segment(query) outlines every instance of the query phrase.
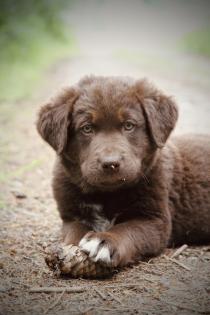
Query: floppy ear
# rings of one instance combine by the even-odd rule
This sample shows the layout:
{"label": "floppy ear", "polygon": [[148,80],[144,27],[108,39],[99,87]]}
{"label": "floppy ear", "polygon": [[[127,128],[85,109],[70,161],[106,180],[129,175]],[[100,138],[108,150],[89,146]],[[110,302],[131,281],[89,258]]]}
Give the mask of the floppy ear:
{"label": "floppy ear", "polygon": [[178,109],[176,104],[172,98],[165,95],[145,80],[139,82],[140,85],[136,95],[140,102],[149,127],[150,133],[154,143],[157,147],[162,148],[167,140],[171,132],[174,128],[178,117]]}
{"label": "floppy ear", "polygon": [[44,140],[49,143],[58,154],[62,153],[67,143],[68,128],[70,124],[70,117],[73,105],[76,100],[79,96],[77,91],[73,88],[67,88],[60,93],[57,97],[42,107],[38,115],[37,125],[37,129],[39,133]]}

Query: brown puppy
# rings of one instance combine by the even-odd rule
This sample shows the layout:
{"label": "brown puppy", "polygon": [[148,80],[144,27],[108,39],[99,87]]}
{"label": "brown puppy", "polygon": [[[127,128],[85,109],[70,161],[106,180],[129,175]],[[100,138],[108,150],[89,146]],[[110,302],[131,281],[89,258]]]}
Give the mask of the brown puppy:
{"label": "brown puppy", "polygon": [[84,77],[75,87],[69,88],[41,109],[37,123],[38,133],[55,149],[57,156],[53,184],[54,195],[63,221],[64,242],[78,244],[96,261],[100,260],[115,266],[123,266],[148,256],[158,255],[166,246],[187,243],[202,244],[210,241],[210,136],[197,136],[183,137],[167,140],[176,123],[178,114],[177,107],[173,100],[155,88],[145,80],[135,81],[129,78],[107,77]]}

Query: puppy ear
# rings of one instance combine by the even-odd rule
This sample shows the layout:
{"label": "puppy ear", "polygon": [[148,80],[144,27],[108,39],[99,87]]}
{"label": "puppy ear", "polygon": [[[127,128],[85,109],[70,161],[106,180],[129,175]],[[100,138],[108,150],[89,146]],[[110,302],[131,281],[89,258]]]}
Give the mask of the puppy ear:
{"label": "puppy ear", "polygon": [[162,148],[167,140],[171,132],[174,128],[178,117],[178,109],[176,104],[172,98],[165,95],[159,91],[150,84],[145,80],[139,82],[141,88],[137,90],[137,97],[142,105],[143,111],[147,121],[152,139],[157,147]]}
{"label": "puppy ear", "polygon": [[57,97],[42,107],[38,115],[37,125],[37,129],[39,133],[44,140],[49,143],[58,154],[62,153],[67,143],[68,128],[70,124],[70,118],[72,110],[73,105],[76,100],[79,96],[77,91],[73,88],[67,88],[60,93]]}

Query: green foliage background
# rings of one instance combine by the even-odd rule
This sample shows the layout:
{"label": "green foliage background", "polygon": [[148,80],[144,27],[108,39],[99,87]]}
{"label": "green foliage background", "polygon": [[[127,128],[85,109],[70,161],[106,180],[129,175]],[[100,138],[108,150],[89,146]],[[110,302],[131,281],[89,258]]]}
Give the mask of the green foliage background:
{"label": "green foliage background", "polygon": [[74,54],[76,47],[75,41],[68,26],[64,22],[62,16],[63,11],[69,8],[71,1],[65,0],[0,0],[0,101],[11,101],[30,96],[33,91],[34,86],[39,82],[43,72],[47,67],[58,59],[68,55]]}
{"label": "green foliage background", "polygon": [[189,33],[186,35],[185,35],[181,42],[181,46],[185,51],[195,53],[195,54],[207,57],[210,57],[210,28],[209,26]]}

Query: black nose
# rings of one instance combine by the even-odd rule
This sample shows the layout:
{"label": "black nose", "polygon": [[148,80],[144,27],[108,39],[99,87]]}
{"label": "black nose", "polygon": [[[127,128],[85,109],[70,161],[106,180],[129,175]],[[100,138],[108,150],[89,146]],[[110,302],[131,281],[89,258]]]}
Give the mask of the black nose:
{"label": "black nose", "polygon": [[118,158],[110,157],[106,157],[108,158],[103,158],[101,162],[102,167],[104,171],[110,171],[115,172],[119,170],[120,166],[120,162]]}

